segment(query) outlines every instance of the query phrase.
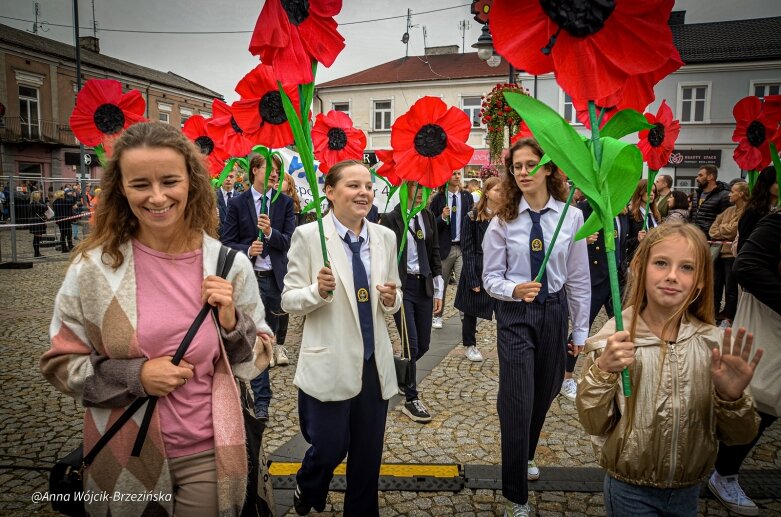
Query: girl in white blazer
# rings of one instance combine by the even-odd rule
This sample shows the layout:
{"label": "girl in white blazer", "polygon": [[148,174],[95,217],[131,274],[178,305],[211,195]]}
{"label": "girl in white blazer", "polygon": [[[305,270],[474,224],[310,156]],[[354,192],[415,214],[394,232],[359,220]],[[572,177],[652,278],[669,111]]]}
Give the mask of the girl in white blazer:
{"label": "girl in white blazer", "polygon": [[325,179],[325,192],[332,210],[322,218],[330,267],[323,267],[317,222],[297,227],[292,239],[281,307],[287,312],[306,316],[294,383],[299,389],[299,414],[302,433],[310,445],[298,473],[294,504],[298,515],[305,515],[312,509],[323,511],[334,468],[349,454],[344,515],[369,516],[379,514],[377,492],[388,400],[398,391],[392,348],[384,316],[399,311],[402,298],[396,260],[396,238],[391,230],[369,222],[365,218],[372,206],[374,195],[370,172],[361,162],[345,161],[333,166]]}

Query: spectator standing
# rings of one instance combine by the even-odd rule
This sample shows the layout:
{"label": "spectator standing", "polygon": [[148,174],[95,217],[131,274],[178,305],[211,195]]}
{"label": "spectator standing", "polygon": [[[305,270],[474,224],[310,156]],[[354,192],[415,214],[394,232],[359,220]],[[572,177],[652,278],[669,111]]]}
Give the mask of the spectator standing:
{"label": "spectator standing", "polygon": [[661,222],[668,216],[668,205],[667,200],[669,199],[671,192],[673,180],[670,175],[660,174],[655,179],[654,184],[657,190],[657,196],[656,205],[659,216],[659,222]]}
{"label": "spectator standing", "polygon": [[451,273],[455,273],[456,285],[459,282],[463,263],[462,253],[460,244],[463,221],[473,205],[473,196],[461,188],[461,170],[456,170],[452,175],[447,184],[433,197],[430,208],[436,219],[439,238],[439,248],[442,265],[442,273],[444,281],[443,304],[442,310],[434,313],[432,326],[435,330],[443,327],[442,315]]}
{"label": "spectator standing", "polygon": [[[626,249],[624,253],[625,270],[632,258],[636,249],[645,236],[647,232],[657,226],[659,219],[659,214],[654,201],[657,193],[655,184],[651,188],[651,197],[649,202],[647,187],[647,180],[644,179],[639,182],[637,187],[630,200],[628,207],[628,221],[629,227],[627,232]],[[646,220],[646,204],[651,207],[651,213]],[[644,229],[647,221],[648,230]]]}
{"label": "spectator standing", "polygon": [[668,211],[664,222],[689,222],[689,199],[687,195],[680,191],[672,191],[667,198],[667,203]]}
{"label": "spectator standing", "polygon": [[[717,216],[709,232],[712,240],[721,241],[720,257],[714,264],[714,282],[714,296],[716,320],[724,322],[725,326],[730,326],[737,310],[738,293],[737,282],[732,272],[734,261],[734,256],[732,252],[732,244],[737,235],[738,223],[748,201],[748,186],[746,182],[740,181],[732,185],[730,193],[730,201],[733,205]],[[721,309],[722,290],[724,294],[725,305],[722,313]]]}
{"label": "spectator standing", "polygon": [[769,213],[772,208],[776,206],[778,198],[778,187],[775,166],[769,166],[762,170],[759,175],[753,189],[750,193],[749,200],[743,213],[738,223],[738,235],[737,252],[740,252],[741,248],[752,232],[760,220]]}
{"label": "spectator standing", "polygon": [[227,209],[229,201],[234,197],[238,195],[238,192],[234,190],[234,185],[236,178],[236,168],[234,168],[225,178],[221,186],[216,192],[216,196],[220,227],[219,226],[220,235],[224,234],[225,223],[227,215]]}
{"label": "spectator standing", "polygon": [[480,180],[476,179],[470,179],[467,183],[467,190],[472,194],[473,200],[473,204],[477,205],[482,195]]}
{"label": "spectator standing", "polygon": [[59,190],[55,192],[53,205],[54,217],[60,233],[60,252],[67,253],[73,248],[72,225],[73,207],[72,198],[66,196],[64,190]]}
{"label": "spectator standing", "polygon": [[[41,201],[42,196],[40,191],[36,191],[31,193],[29,201],[28,217],[16,221],[19,222],[26,222],[30,224],[29,231],[33,236],[33,242],[34,258],[42,257],[40,250],[41,236],[46,234],[46,219],[47,205]],[[15,200],[15,209],[18,214],[26,203],[22,196],[18,196]]]}
{"label": "spectator standing", "polygon": [[699,188],[695,191],[690,214],[690,221],[700,228],[707,239],[710,228],[717,216],[730,206],[728,186],[722,182],[717,181],[718,175],[718,169],[712,165],[703,165],[698,171],[696,179]]}

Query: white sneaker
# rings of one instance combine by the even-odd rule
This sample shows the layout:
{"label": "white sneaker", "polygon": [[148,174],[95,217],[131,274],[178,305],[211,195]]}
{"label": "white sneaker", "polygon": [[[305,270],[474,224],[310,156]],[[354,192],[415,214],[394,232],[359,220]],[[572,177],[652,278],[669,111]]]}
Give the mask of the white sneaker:
{"label": "white sneaker", "polygon": [[442,317],[438,316],[434,316],[432,322],[432,328],[437,329],[442,329],[443,327],[443,322]]}
{"label": "white sneaker", "polygon": [[478,362],[483,361],[483,357],[479,351],[476,346],[468,346],[466,350],[465,355],[467,359],[474,362]]}
{"label": "white sneaker", "polygon": [[276,347],[272,345],[272,351],[268,368],[274,368],[276,365],[276,354],[277,356],[275,349]]}
{"label": "white sneaker", "polygon": [[531,515],[531,506],[527,503],[522,505],[515,503],[507,502],[505,508],[504,517],[527,517]]}
{"label": "white sneaker", "polygon": [[289,365],[289,359],[287,355],[286,350],[284,346],[279,346],[279,345],[275,347],[275,357],[276,361],[275,361],[278,366],[284,366]]}
{"label": "white sneaker", "polygon": [[577,385],[575,379],[572,378],[568,379],[564,379],[560,390],[560,394],[569,400],[574,402],[576,400],[577,390]]}
{"label": "white sneaker", "polygon": [[709,489],[726,508],[740,515],[755,516],[759,514],[758,508],[754,502],[746,496],[738,481],[738,475],[728,476],[721,476],[714,471],[708,482]]}
{"label": "white sneaker", "polygon": [[536,460],[529,460],[527,466],[527,480],[532,481],[538,480],[540,477],[540,471],[535,461]]}

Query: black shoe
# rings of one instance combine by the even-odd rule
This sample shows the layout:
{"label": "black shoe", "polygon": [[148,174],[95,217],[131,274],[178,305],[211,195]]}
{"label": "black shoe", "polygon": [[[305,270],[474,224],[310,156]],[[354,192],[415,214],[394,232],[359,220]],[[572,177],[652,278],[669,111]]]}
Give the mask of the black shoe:
{"label": "black shoe", "polygon": [[268,422],[269,420],[269,416],[268,407],[255,407],[255,417],[259,420],[264,422]]}
{"label": "black shoe", "polygon": [[296,512],[299,516],[303,516],[309,514],[312,508],[312,506],[303,500],[301,494],[300,489],[297,484],[294,493],[293,501],[293,505]]}
{"label": "black shoe", "polygon": [[427,423],[431,421],[432,417],[423,404],[419,399],[414,399],[416,400],[406,402],[401,411],[412,420],[419,423]]}

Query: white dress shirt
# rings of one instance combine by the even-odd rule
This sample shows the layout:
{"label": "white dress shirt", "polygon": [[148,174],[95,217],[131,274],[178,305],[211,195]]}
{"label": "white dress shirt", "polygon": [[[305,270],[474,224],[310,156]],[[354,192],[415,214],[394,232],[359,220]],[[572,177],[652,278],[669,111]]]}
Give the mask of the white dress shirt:
{"label": "white dress shirt", "polygon": [[[229,199],[230,199],[234,199],[233,198],[236,194],[235,190],[226,191],[225,189],[221,188],[219,188],[226,206],[228,205]],[[230,198],[228,196],[228,194],[230,194]]]}
{"label": "white dress shirt", "polygon": [[[270,254],[265,257],[258,255],[254,264],[254,269],[258,271],[268,271],[272,270],[272,266]],[[252,187],[251,190],[256,210],[258,217],[261,213],[261,202],[262,194]],[[266,196],[266,204],[267,208],[270,206],[273,195],[273,189],[268,189]],[[266,245],[273,231],[273,228],[270,233],[266,237]]]}
{"label": "white dress shirt", "polygon": [[351,242],[359,241],[359,237],[363,238],[363,242],[360,249],[360,255],[367,277],[367,282],[371,287],[371,281],[370,277],[371,271],[371,257],[369,245],[368,220],[364,218],[362,223],[362,227],[359,235],[355,235],[353,231],[344,226],[331,211],[334,225],[342,241],[343,247],[347,256],[348,262],[352,266],[352,261],[353,253],[348,243],[344,242],[344,236],[348,235]]}
{"label": "white dress shirt", "polygon": [[[414,226],[414,217],[409,220],[409,233],[406,246],[407,250],[407,272],[411,274],[420,274],[420,267],[417,250],[416,242],[413,236],[415,231]],[[443,279],[440,274],[433,278],[434,290],[434,298],[438,299],[442,299],[443,295],[444,285]],[[423,218],[422,213],[418,213],[416,216],[425,240],[426,235],[427,235]]]}
{"label": "white dress shirt", "polygon": [[[655,227],[659,225],[658,224],[654,216],[652,211],[649,217],[649,228]],[[639,209],[641,216],[641,220],[644,221],[645,219],[645,205],[640,205]]]}
{"label": "white dress shirt", "polygon": [[[455,238],[451,242],[460,242],[461,225],[457,223],[461,220],[460,216],[462,209],[461,191],[459,189],[454,193],[448,190],[446,193],[446,206],[451,209],[450,220],[449,224],[456,224]],[[452,212],[453,199],[454,195],[456,200],[456,213]],[[451,232],[450,228],[448,228],[448,232]]]}
{"label": "white dress shirt", "polygon": [[[522,302],[512,297],[516,284],[533,281],[530,261],[529,240],[532,224],[527,201],[522,197],[519,209],[519,216],[513,221],[505,222],[496,217],[491,220],[483,241],[483,283],[488,294],[500,300]],[[554,293],[566,286],[567,296],[573,328],[573,344],[583,345],[589,333],[588,321],[591,294],[587,244],[584,238],[575,242],[574,237],[584,221],[582,211],[570,206],[547,265],[548,293]],[[545,250],[548,248],[564,204],[550,197],[544,208],[551,209],[541,216]]]}

